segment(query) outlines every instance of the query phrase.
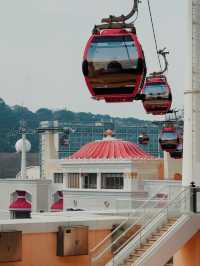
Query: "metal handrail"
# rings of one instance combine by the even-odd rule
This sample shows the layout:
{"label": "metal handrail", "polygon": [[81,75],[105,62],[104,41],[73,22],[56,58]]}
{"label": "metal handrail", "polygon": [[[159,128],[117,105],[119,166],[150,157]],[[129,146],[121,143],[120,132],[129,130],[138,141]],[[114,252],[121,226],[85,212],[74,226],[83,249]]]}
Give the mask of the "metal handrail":
{"label": "metal handrail", "polygon": [[[112,246],[116,244],[131,228],[137,225],[145,219],[146,215],[141,217],[140,217],[130,226],[117,238],[108,246],[98,255],[97,254],[96,258],[93,259],[93,261],[95,261],[102,257],[108,250],[112,248]],[[134,236],[138,234],[139,231],[140,233],[140,229],[133,235]],[[117,250],[121,249],[121,248],[123,245],[122,246]],[[129,242],[128,240],[130,239],[130,238],[126,241]]]}
{"label": "metal handrail", "polygon": [[156,213],[150,221],[147,221],[149,222],[145,224],[133,235],[125,242],[122,245],[119,249],[115,251],[115,254],[119,252],[124,246],[126,246],[127,243],[131,241],[130,240],[136,236],[136,235],[141,234],[141,233],[147,226],[149,224],[156,218],[161,214],[167,210],[170,206],[171,205],[184,193],[190,190],[191,189],[187,188],[185,189],[179,193],[176,197],[167,204],[167,206],[166,206]]}
{"label": "metal handrail", "polygon": [[[128,222],[132,216],[130,216],[126,219],[118,226],[109,234],[96,246],[90,250],[90,253],[93,253],[95,251],[101,246],[109,239],[121,228],[122,228],[122,226]],[[162,191],[164,189],[169,188],[169,186],[163,186],[160,188],[143,204],[137,208],[136,207],[135,212],[139,210],[140,209],[144,208],[149,202],[151,200],[155,197],[155,195]]]}
{"label": "metal handrail", "polygon": [[[172,204],[186,191],[188,190],[188,188],[183,190],[180,193],[168,203],[167,206],[166,206],[156,213],[150,221],[148,219],[148,224],[150,223],[157,217]],[[122,234],[118,239],[113,242],[108,246],[97,256],[91,261],[95,262],[96,261],[104,255],[107,251],[108,250],[112,248],[112,246],[125,234]],[[124,243],[122,245],[119,249],[116,250],[114,254],[115,254],[125,246],[133,238],[137,235],[141,233],[147,225],[147,223],[141,227],[141,228]],[[128,228],[128,231],[134,226],[138,224],[138,222],[142,219],[144,219],[144,216],[139,218],[138,219],[132,226]]]}
{"label": "metal handrail", "polygon": [[[130,225],[121,235],[112,242],[111,247],[115,244],[125,235],[126,235],[127,232],[131,230],[134,226],[138,225],[140,221],[143,221],[145,219],[146,215],[143,216],[138,218],[134,223],[135,224]],[[158,202],[157,200],[156,203],[156,204],[151,207],[155,207]],[[167,201],[163,199],[162,199],[160,200],[159,201],[159,202],[163,200],[163,201]],[[133,235],[136,235],[140,229],[139,230]],[[149,204],[149,201],[148,202]],[[121,250],[121,247],[120,248]]]}

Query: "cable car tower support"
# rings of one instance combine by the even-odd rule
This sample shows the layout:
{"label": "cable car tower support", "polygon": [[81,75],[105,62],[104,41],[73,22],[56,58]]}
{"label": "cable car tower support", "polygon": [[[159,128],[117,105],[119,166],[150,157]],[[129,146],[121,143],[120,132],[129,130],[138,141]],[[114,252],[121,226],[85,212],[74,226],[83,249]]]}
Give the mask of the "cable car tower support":
{"label": "cable car tower support", "polygon": [[188,22],[187,29],[188,34],[187,39],[187,44],[186,63],[187,67],[186,76],[187,79],[185,83],[186,88],[184,94],[185,107],[184,114],[184,142],[183,165],[183,185],[188,186],[192,181],[196,183],[196,185],[200,185],[200,175],[199,177],[200,169],[200,107],[200,21],[200,0],[187,0],[187,7],[188,13],[187,24]]}

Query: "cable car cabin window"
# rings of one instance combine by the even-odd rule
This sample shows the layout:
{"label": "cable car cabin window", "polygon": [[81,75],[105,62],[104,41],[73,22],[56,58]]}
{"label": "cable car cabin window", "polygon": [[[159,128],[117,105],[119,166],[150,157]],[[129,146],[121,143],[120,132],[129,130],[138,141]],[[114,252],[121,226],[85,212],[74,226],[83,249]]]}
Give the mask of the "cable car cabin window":
{"label": "cable car cabin window", "polygon": [[156,96],[160,95],[168,97],[169,95],[168,89],[166,92],[166,88],[165,84],[148,84],[150,85],[146,85],[144,89],[144,92],[146,96]]}
{"label": "cable car cabin window", "polygon": [[163,132],[161,136],[161,141],[164,140],[175,140],[176,142],[177,138],[177,135],[173,132]]}
{"label": "cable car cabin window", "polygon": [[[94,37],[92,42],[88,51],[88,57],[87,55],[89,73],[88,77],[90,80],[91,84],[94,89],[96,94],[98,94],[98,88],[100,88],[99,94],[114,93],[129,93],[133,91],[135,82],[136,82],[135,77],[137,73],[138,63],[138,53],[136,48],[131,37],[129,36],[108,36],[102,37]],[[107,92],[107,88],[109,88],[109,92]],[[116,87],[118,89],[116,92]],[[111,90],[113,87],[113,91]]]}

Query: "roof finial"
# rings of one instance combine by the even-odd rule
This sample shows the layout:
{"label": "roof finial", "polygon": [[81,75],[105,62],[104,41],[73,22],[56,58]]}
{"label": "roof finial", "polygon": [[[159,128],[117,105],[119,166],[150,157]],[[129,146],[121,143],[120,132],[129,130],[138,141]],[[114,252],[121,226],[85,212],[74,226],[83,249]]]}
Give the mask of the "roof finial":
{"label": "roof finial", "polygon": [[107,137],[113,137],[113,131],[110,129],[108,129],[104,132],[104,136]]}

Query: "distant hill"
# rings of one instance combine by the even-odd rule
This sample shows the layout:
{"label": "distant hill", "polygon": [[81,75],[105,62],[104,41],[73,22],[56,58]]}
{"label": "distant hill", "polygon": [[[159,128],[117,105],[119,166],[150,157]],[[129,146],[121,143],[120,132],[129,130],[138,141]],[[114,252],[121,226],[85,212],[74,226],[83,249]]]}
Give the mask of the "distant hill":
{"label": "distant hill", "polygon": [[[20,164],[20,154],[14,153],[0,153],[0,178],[15,178],[17,173],[19,172],[21,167]],[[27,156],[27,166],[32,166],[39,165],[39,157],[37,153],[28,153]]]}
{"label": "distant hill", "polygon": [[[28,108],[17,105],[12,107],[6,104],[4,100],[0,98],[0,153],[5,152],[14,152],[15,150],[14,146],[16,142],[20,136],[16,133],[20,125],[20,120],[25,120],[28,130],[36,129],[39,125],[40,121],[48,121],[58,120],[59,122],[82,123],[102,122],[102,121],[106,122],[112,120],[115,124],[126,125],[126,126],[131,125],[140,124],[144,122],[143,120],[139,120],[134,118],[126,118],[112,117],[108,115],[101,115],[99,114],[95,115],[91,113],[87,113],[81,112],[77,113],[67,110],[59,110],[53,111],[49,109],[45,108],[41,108],[35,112],[30,111]],[[32,152],[38,152],[38,138],[37,134],[33,134],[26,137],[31,141],[32,147]],[[150,121],[146,123],[151,123]]]}

